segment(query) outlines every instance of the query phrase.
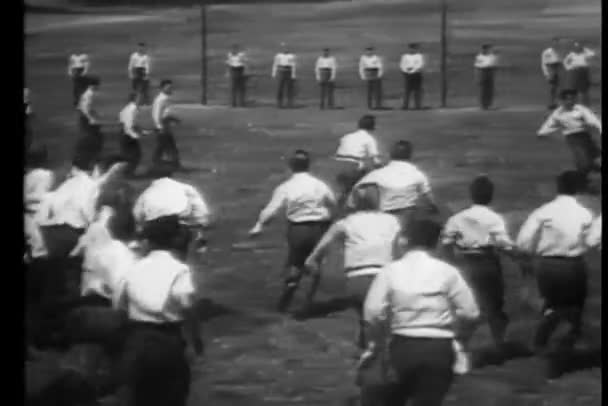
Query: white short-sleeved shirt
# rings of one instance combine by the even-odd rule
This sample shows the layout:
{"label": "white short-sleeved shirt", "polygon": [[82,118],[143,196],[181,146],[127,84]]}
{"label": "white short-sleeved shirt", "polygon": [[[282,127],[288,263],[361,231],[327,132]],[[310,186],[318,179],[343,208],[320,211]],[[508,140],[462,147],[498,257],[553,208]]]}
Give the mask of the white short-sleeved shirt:
{"label": "white short-sleeved shirt", "polygon": [[357,131],[344,135],[340,140],[338,148],[334,157],[338,160],[353,162],[358,163],[360,167],[364,166],[366,161],[376,159],[379,157],[379,151],[377,141],[368,131],[361,129],[357,130]]}
{"label": "white short-sleeved shirt", "polygon": [[114,303],[119,307],[125,307],[131,320],[154,323],[168,323],[184,321],[184,311],[193,306],[196,298],[196,291],[191,270],[186,264],[178,260],[169,251],[151,251],[147,256],[135,263],[126,273]]}
{"label": "white short-sleeved shirt", "polygon": [[408,162],[402,161],[392,161],[384,167],[372,171],[363,177],[357,184],[373,183],[379,186],[380,198],[380,210],[385,211],[397,210],[414,207],[418,201],[421,195],[432,192],[427,176],[414,165]]}
{"label": "white short-sleeved shirt", "polygon": [[475,205],[462,211],[449,218],[444,228],[442,235],[442,244],[454,244],[464,250],[468,250],[491,246],[496,246],[507,247],[513,244],[508,234],[504,218],[487,206]]}
{"label": "white short-sleeved shirt", "polygon": [[361,211],[349,215],[336,223],[336,227],[342,228],[344,235],[344,265],[348,277],[363,275],[356,271],[349,272],[349,270],[370,267],[365,274],[375,274],[381,266],[385,265],[393,260],[393,253],[394,243],[401,229],[400,223],[396,217],[387,213],[372,211]]}

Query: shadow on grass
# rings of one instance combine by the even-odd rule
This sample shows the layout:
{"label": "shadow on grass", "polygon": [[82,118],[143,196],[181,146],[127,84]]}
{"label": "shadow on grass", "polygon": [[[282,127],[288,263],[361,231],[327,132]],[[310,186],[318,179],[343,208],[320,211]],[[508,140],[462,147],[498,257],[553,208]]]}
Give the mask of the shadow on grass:
{"label": "shadow on grass", "polygon": [[228,315],[235,315],[239,312],[231,308],[215,302],[207,298],[203,298],[196,303],[196,309],[201,321],[208,321],[217,317]]}
{"label": "shadow on grass", "polygon": [[522,358],[527,358],[534,355],[532,351],[523,343],[519,342],[506,342],[505,345],[504,350],[501,354],[494,346],[486,346],[474,350],[472,363],[474,368],[480,368],[491,365],[500,365],[507,361]]}
{"label": "shadow on grass", "polygon": [[592,347],[594,348],[581,349],[577,349],[570,351],[557,352],[548,356],[548,358],[557,374],[560,375],[579,371],[589,369],[602,367],[602,349],[599,347]]}
{"label": "shadow on grass", "polygon": [[334,298],[327,301],[314,303],[306,310],[295,312],[293,315],[296,320],[301,321],[310,319],[327,317],[329,314],[349,309],[351,306],[351,302],[349,298]]}

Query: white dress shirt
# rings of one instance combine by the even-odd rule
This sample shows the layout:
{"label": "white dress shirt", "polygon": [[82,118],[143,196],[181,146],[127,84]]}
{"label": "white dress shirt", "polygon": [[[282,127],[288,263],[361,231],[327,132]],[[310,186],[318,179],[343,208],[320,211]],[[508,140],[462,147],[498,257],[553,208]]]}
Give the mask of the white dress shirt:
{"label": "white dress shirt", "polygon": [[375,55],[365,55],[365,54],[360,57],[359,66],[359,73],[362,80],[366,80],[365,69],[378,69],[378,78],[382,77],[384,72],[383,69],[383,65],[382,60],[379,56]]}
{"label": "white dress shirt", "polygon": [[563,63],[566,70],[570,70],[578,68],[584,68],[589,67],[591,58],[595,57],[595,52],[587,48],[586,48],[580,53],[572,52],[567,55],[564,59]]}
{"label": "white dress shirt", "polygon": [[275,78],[277,71],[279,67],[291,67],[291,75],[292,79],[296,79],[296,59],[295,54],[291,53],[284,53],[282,52],[275,55],[272,68],[272,77]]}
{"label": "white dress shirt", "polygon": [[442,244],[447,245],[452,244],[463,250],[474,250],[480,248],[491,246],[503,247],[505,248],[510,247],[514,244],[508,234],[506,224],[504,218],[487,206],[479,205],[473,205],[470,208],[463,210],[449,218],[445,225],[442,235]]}
{"label": "white dress shirt", "polygon": [[347,278],[364,275],[375,275],[380,268],[393,260],[394,245],[401,229],[400,223],[395,216],[377,211],[359,211],[351,214],[335,223],[332,228],[343,236],[344,242],[344,266]]}
{"label": "white dress shirt", "polygon": [[96,294],[111,300],[115,294],[126,273],[133,265],[136,259],[135,254],[122,242],[113,238],[107,228],[107,223],[113,214],[111,210],[103,207],[97,220],[93,223],[81,237],[76,248],[72,251],[72,255],[82,255],[83,259],[81,283],[81,296]]}
{"label": "white dress shirt", "polygon": [[589,231],[586,239],[586,243],[589,247],[594,248],[596,247],[601,249],[602,237],[602,215],[600,214],[593,222]]}
{"label": "white dress shirt", "polygon": [[95,208],[98,192],[99,184],[86,173],[77,169],[73,168],[71,176],[67,179],[54,191],[46,195],[40,206],[39,212],[40,224],[44,226],[59,225],[68,225],[77,229],[86,229],[94,220],[96,212]]}
{"label": "white dress shirt", "polygon": [[583,255],[588,249],[585,239],[593,219],[592,213],[584,207],[572,196],[559,195],[552,201],[535,210],[523,224],[516,241],[517,246],[524,251],[542,256],[575,257]]}
{"label": "white dress shirt", "polygon": [[90,65],[90,61],[87,54],[72,54],[69,59],[68,68],[68,75],[73,76],[73,69],[83,69],[83,75],[86,75],[88,73]]}
{"label": "white dress shirt", "polygon": [[595,128],[601,133],[602,129],[601,120],[587,107],[576,103],[570,111],[562,107],[558,107],[547,119],[543,124],[537,133],[538,136],[545,136],[550,134],[559,130],[565,135],[581,132],[586,132],[589,127]]}
{"label": "white dress shirt", "polygon": [[421,72],[425,65],[425,59],[422,53],[407,53],[402,55],[400,63],[400,67],[402,72],[408,74]]}
{"label": "white dress shirt", "polygon": [[541,68],[543,73],[545,77],[548,77],[550,73],[547,65],[549,65],[561,63],[561,57],[553,47],[551,47],[544,50],[541,55]]}
{"label": "white dress shirt", "polygon": [[472,291],[462,277],[458,269],[420,250],[411,250],[400,259],[381,269],[370,287],[364,306],[364,319],[372,324],[384,322],[390,313],[390,327],[392,334],[410,337],[439,338],[455,338],[459,332],[454,331],[454,326],[458,320],[473,321],[479,317],[480,312]]}
{"label": "white dress shirt", "polygon": [[175,180],[170,178],[162,178],[154,181],[151,184],[139,197],[136,201],[133,211],[135,219],[139,224],[165,216],[175,215],[179,216],[181,222],[187,225],[198,226],[208,226],[210,219],[210,212],[206,203],[201,194],[192,186]]}
{"label": "white dress shirt", "polygon": [[476,56],[474,64],[474,67],[480,69],[490,68],[494,68],[497,67],[497,57],[495,53],[483,54],[481,53]]}
{"label": "white dress shirt", "polygon": [[[357,184],[354,189],[360,184],[373,183],[378,185],[380,194],[380,210],[385,211],[403,209],[413,207],[416,205],[422,195],[430,194],[431,190],[428,178],[414,165],[408,162],[393,160],[383,167],[372,171],[363,177]],[[352,207],[352,193],[349,199]]]}
{"label": "white dress shirt", "polygon": [[336,76],[337,66],[336,58],[333,56],[323,57],[325,56],[320,56],[317,60],[315,66],[315,76],[317,81],[321,81],[321,69],[331,69],[330,81],[334,81]]}
{"label": "white dress shirt", "polygon": [[90,88],[88,88],[81,96],[78,105],[78,110],[84,115],[88,118],[90,124],[96,124],[97,122],[98,114],[96,110],[96,101],[97,93]]}
{"label": "white dress shirt", "polygon": [[165,323],[180,322],[184,320],[184,311],[190,308],[195,304],[196,296],[196,290],[193,280],[193,275],[189,266],[178,260],[170,253],[166,251],[157,250],[150,252],[147,256],[136,262],[127,270],[114,300],[115,307],[127,309],[129,319],[142,322],[159,323]]}
{"label": "white dress shirt", "polygon": [[243,52],[236,52],[238,53],[228,52],[227,57],[226,64],[230,67],[245,67],[246,59],[245,53]]}
{"label": "white dress shirt", "polygon": [[124,133],[134,139],[139,139],[140,137],[139,133],[135,129],[136,117],[138,110],[137,104],[134,102],[130,102],[120,111],[119,116],[119,120],[123,127]]}
{"label": "white dress shirt", "polygon": [[129,76],[132,77],[132,70],[136,68],[144,68],[146,76],[150,74],[150,59],[148,55],[149,54],[141,53],[137,52],[132,53],[129,59],[128,70]]}
{"label": "white dress shirt", "polygon": [[169,108],[170,100],[170,96],[167,94],[161,91],[156,97],[153,102],[152,109],[152,118],[155,126],[157,130],[162,130],[162,120],[167,116]]}
{"label": "white dress shirt", "polygon": [[360,129],[354,132],[344,135],[340,140],[338,148],[336,152],[335,159],[343,161],[348,161],[358,163],[360,168],[363,168],[370,160],[379,163],[379,151],[377,142],[373,135],[364,129]]}
{"label": "white dress shirt", "polygon": [[307,172],[302,172],[298,173],[294,173],[289,179],[278,186],[274,191],[271,200],[264,209],[260,212],[258,223],[263,224],[270,220],[284,206],[287,220],[294,223],[314,221],[329,221],[332,216],[332,211],[336,204],[336,199],[333,192],[326,183]]}

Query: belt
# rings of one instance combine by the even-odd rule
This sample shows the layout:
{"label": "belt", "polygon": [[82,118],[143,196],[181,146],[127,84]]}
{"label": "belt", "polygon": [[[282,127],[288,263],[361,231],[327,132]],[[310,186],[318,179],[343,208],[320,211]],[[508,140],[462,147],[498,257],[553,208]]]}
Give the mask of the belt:
{"label": "belt", "polygon": [[385,266],[383,265],[376,264],[373,264],[369,265],[363,265],[352,267],[345,268],[345,273],[349,273],[361,270],[373,268],[381,268]]}
{"label": "belt", "polygon": [[287,69],[291,70],[292,68],[292,66],[288,66],[282,65],[278,67],[280,69],[287,70]]}
{"label": "belt", "polygon": [[377,71],[380,69],[378,68],[365,68],[365,71]]}
{"label": "belt", "polygon": [[483,255],[494,254],[495,252],[495,247],[493,246],[487,246],[475,248],[462,248],[457,246],[458,253],[465,255]]}
{"label": "belt", "polygon": [[366,158],[362,157],[358,157],[350,155],[335,154],[335,159],[341,160],[349,160],[362,161]]}
{"label": "belt", "polygon": [[330,219],[324,219],[322,220],[311,220],[298,222],[294,221],[288,220],[289,225],[293,226],[312,225],[317,225],[330,223]]}
{"label": "belt", "polygon": [[166,333],[181,334],[181,323],[177,322],[158,323],[138,321],[134,320],[129,320],[129,326],[134,329],[146,329],[153,330]]}
{"label": "belt", "polygon": [[540,256],[540,259],[560,260],[571,261],[579,261],[583,260],[583,257],[581,256]]}

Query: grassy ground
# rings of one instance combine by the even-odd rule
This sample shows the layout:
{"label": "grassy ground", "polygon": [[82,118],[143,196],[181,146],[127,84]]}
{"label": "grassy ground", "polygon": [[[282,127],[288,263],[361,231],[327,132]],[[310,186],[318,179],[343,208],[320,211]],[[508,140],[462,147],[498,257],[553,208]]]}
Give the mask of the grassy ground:
{"label": "grassy ground", "polygon": [[[356,61],[363,47],[374,43],[389,65],[385,86],[389,107],[398,107],[402,81],[397,69],[398,58],[408,41],[420,41],[431,59],[426,82],[426,105],[438,106],[438,15],[434,4],[424,1],[377,0],[298,5],[215,6],[209,10],[210,102],[216,107],[178,110],[183,120],[177,139],[188,171],[177,176],[200,186],[220,220],[208,256],[199,263],[202,289],[213,305],[206,309],[207,356],[195,363],[191,405],[342,405],[357,394],[353,382],[353,315],[343,310],[303,322],[277,316],[272,309],[280,288],[279,274],[284,255],[283,230],[279,220],[261,239],[257,250],[236,250],[231,245],[242,240],[272,189],[286,174],[282,157],[299,147],[309,148],[315,159],[314,171],[330,181],[333,177],[331,155],[340,136],[353,128],[357,118],[363,113],[363,87],[356,77]],[[505,215],[514,234],[529,211],[553,196],[553,175],[571,165],[567,149],[559,137],[541,143],[533,135],[543,118],[546,89],[539,71],[538,54],[553,35],[583,39],[600,50],[600,1],[580,1],[575,8],[566,0],[499,2],[455,1],[450,10],[450,77],[449,102],[452,109],[404,113],[397,109],[378,112],[378,137],[384,146],[404,137],[415,143],[416,162],[428,174],[437,195],[446,209],[457,210],[467,205],[466,185],[475,174],[486,171],[497,184],[496,208]],[[102,76],[101,112],[114,121],[127,93],[126,63],[133,44],[145,39],[152,49],[154,80],[169,76],[176,81],[176,100],[188,104],[199,99],[199,41],[198,8],[123,13],[59,15],[33,14],[26,16],[26,80],[33,93],[37,138],[49,145],[55,167],[63,170],[77,136],[75,115],[70,106],[70,83],[65,74],[67,57],[73,49],[86,49],[92,56],[94,73]],[[534,358],[515,359],[500,367],[488,366],[456,381],[446,405],[599,405],[601,396],[599,357],[595,352],[584,369],[569,374],[551,384],[543,384],[540,363]],[[477,112],[470,63],[481,42],[495,42],[506,64],[498,79],[497,111]],[[251,54],[254,75],[249,85],[253,108],[233,110],[222,107],[227,101],[227,86],[222,64],[225,52],[233,42],[241,42]],[[274,84],[269,77],[271,57],[282,40],[291,44],[300,61],[297,110],[274,110]],[[338,103],[345,109],[319,112],[312,68],[318,51],[327,44],[339,58]],[[508,310],[513,322],[508,336],[519,343],[529,340],[536,314],[521,303],[523,284],[516,265],[504,259]],[[601,268],[599,255],[589,256],[592,267],[585,340],[593,348],[601,348]],[[324,302],[343,294],[343,281],[338,266],[327,269],[318,300]],[[599,60],[594,71],[593,105],[601,113]],[[486,327],[477,332],[473,346],[481,350],[490,343]],[[597,213],[600,209],[599,198],[583,199]],[[153,140],[144,140],[145,161],[150,157]],[[112,133],[107,133],[110,150],[118,147]],[[150,123],[146,113],[141,123]]]}

